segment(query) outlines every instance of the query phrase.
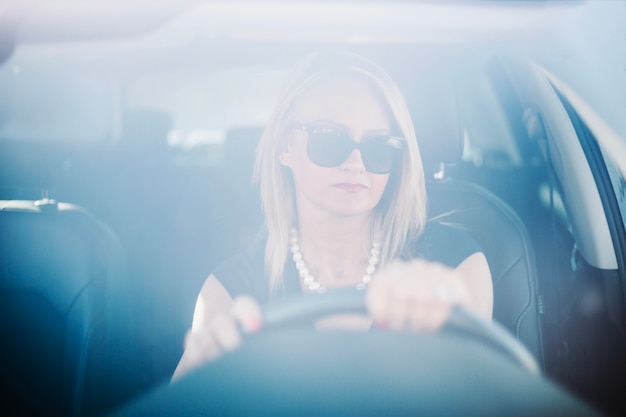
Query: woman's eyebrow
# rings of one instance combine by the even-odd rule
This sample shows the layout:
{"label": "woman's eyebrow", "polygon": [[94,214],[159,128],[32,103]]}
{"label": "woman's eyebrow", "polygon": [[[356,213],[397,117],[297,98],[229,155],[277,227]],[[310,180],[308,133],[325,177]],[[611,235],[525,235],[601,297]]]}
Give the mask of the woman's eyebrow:
{"label": "woman's eyebrow", "polygon": [[[320,120],[310,123],[312,124],[331,125],[335,127],[341,128],[343,130],[348,131],[348,132],[352,130],[350,126],[331,120]],[[373,129],[369,129],[364,132],[367,134],[389,134],[392,130],[389,128],[375,128]]]}
{"label": "woman's eyebrow", "polygon": [[319,120],[312,122],[309,124],[316,125],[330,125],[346,130],[350,130],[349,126],[340,123],[332,120]]}
{"label": "woman's eyebrow", "polygon": [[379,129],[371,129],[366,131],[367,133],[382,134],[388,134],[392,131],[391,130],[390,128],[381,128]]}

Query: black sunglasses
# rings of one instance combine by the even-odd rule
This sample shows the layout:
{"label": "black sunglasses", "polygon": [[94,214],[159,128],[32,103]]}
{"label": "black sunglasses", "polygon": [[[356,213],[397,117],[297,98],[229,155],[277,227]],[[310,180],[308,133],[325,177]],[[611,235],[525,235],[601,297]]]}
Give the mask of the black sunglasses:
{"label": "black sunglasses", "polygon": [[292,127],[305,131],[308,135],[307,148],[307,155],[311,162],[322,167],[336,167],[340,165],[347,159],[354,149],[359,149],[366,171],[376,174],[385,174],[391,172],[400,160],[406,145],[406,139],[390,135],[376,134],[365,136],[359,143],[353,140],[348,132],[337,127],[318,125],[307,125],[297,124]]}

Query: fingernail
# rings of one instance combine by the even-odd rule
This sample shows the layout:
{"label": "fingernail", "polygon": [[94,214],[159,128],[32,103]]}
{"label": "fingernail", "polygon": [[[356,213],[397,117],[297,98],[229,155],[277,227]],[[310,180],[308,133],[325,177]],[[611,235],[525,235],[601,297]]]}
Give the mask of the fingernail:
{"label": "fingernail", "polygon": [[375,323],[376,328],[383,330],[388,328],[388,322],[385,320],[376,320]]}
{"label": "fingernail", "polygon": [[246,328],[249,333],[254,333],[260,330],[262,326],[262,321],[258,318],[252,318],[248,320],[246,324]]}

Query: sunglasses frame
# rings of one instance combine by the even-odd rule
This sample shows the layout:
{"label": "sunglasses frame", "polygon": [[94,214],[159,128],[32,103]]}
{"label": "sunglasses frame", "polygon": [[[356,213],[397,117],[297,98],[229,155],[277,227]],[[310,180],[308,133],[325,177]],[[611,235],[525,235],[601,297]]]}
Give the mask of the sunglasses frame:
{"label": "sunglasses frame", "polygon": [[[386,174],[392,172],[396,165],[393,160],[390,168],[382,171],[378,170],[371,170],[370,158],[367,153],[364,156],[363,149],[363,143],[370,140],[369,138],[385,138],[388,140],[394,140],[398,141],[398,146],[393,146],[391,142],[387,142],[389,147],[398,151],[399,156],[403,154],[406,148],[406,138],[401,137],[394,135],[381,134],[369,135],[364,136],[360,142],[355,141],[348,132],[340,128],[336,128],[332,126],[326,126],[322,124],[306,124],[298,123],[292,125],[292,128],[303,131],[307,133],[307,156],[311,162],[318,166],[330,168],[340,166],[350,155],[355,149],[359,150],[366,171],[376,174]],[[336,129],[337,133],[343,133],[352,143],[352,148],[345,158],[336,164],[330,165],[318,163],[312,159],[309,147],[311,133],[316,129],[320,129],[325,127],[332,129]]]}

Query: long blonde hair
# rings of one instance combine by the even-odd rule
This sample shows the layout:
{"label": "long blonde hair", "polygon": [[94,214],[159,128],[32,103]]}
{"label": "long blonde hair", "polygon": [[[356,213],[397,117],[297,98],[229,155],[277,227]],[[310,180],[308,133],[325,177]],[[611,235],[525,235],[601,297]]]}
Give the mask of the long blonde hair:
{"label": "long blonde hair", "polygon": [[312,55],[304,59],[296,66],[276,107],[264,131],[257,149],[254,173],[254,181],[260,185],[260,193],[267,226],[267,239],[265,251],[265,271],[269,279],[269,291],[271,296],[284,287],[283,276],[289,252],[289,230],[297,221],[294,189],[290,171],[277,162],[282,147],[285,130],[289,123],[290,110],[297,99],[314,86],[320,78],[355,76],[367,82],[383,99],[393,122],[401,135],[407,139],[407,150],[403,156],[402,166],[398,173],[392,173],[383,196],[373,212],[370,223],[370,232],[380,238],[381,246],[380,264],[400,256],[410,242],[417,238],[423,230],[427,217],[427,206],[423,166],[410,114],[399,88],[385,71],[366,58],[351,53],[340,52],[332,54]]}

